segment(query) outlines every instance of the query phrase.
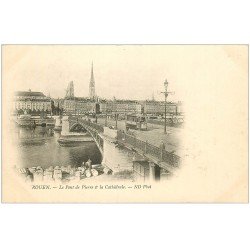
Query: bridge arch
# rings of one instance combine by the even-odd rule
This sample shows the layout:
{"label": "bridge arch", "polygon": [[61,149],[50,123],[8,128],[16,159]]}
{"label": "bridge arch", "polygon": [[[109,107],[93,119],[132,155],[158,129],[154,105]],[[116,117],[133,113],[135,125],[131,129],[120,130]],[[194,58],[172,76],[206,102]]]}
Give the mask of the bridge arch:
{"label": "bridge arch", "polygon": [[77,123],[72,124],[69,130],[69,132],[88,132],[84,126],[80,123],[76,122]]}
{"label": "bridge arch", "polygon": [[68,132],[74,132],[73,130],[77,128],[78,128],[85,132],[88,132],[93,139],[97,146],[101,154],[103,155],[103,146],[104,142],[102,137],[95,127],[93,127],[93,124],[91,124],[85,120],[80,119],[72,117],[67,117],[66,119],[65,117],[64,124],[67,120],[68,128],[69,128]]}

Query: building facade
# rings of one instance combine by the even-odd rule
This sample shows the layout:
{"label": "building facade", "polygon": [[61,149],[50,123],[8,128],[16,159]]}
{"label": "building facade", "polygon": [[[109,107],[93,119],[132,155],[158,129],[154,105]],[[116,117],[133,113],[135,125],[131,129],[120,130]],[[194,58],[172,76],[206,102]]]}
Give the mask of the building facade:
{"label": "building facade", "polygon": [[50,98],[45,96],[42,92],[34,92],[30,90],[28,91],[18,91],[14,93],[13,104],[13,113],[18,114],[23,114],[25,113],[34,115],[38,115],[42,113],[46,113],[50,114],[51,112],[51,100]]}
{"label": "building facade", "polygon": [[70,98],[65,98],[64,100],[63,107],[63,111],[65,115],[69,115],[75,113],[76,111],[76,109],[75,100]]}
{"label": "building facade", "polygon": [[140,114],[142,109],[141,109],[142,107],[140,103],[136,101],[130,100],[106,100],[100,102],[100,112],[103,113],[110,113],[129,114],[136,113]]}
{"label": "building facade", "polygon": [[88,98],[74,97],[76,98],[66,98],[64,99],[63,108],[63,113],[67,115],[74,114],[84,114],[95,113],[96,111],[96,102]]}
{"label": "building facade", "polygon": [[[150,100],[148,100],[141,103],[143,112],[145,114],[162,115],[165,113],[165,102]],[[167,103],[166,106],[166,113],[171,114],[175,114],[178,112],[178,108],[179,104],[177,103]]]}
{"label": "building facade", "polygon": [[84,114],[95,113],[96,111],[96,105],[95,101],[84,98],[77,98],[76,101],[76,109],[78,114]]}

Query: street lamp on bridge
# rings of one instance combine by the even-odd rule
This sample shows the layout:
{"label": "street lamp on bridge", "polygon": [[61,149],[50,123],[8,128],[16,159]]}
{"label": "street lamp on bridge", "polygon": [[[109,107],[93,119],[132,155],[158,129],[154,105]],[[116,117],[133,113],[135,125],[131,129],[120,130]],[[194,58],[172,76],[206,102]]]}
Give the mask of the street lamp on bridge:
{"label": "street lamp on bridge", "polygon": [[165,91],[160,93],[164,94],[165,99],[164,103],[165,105],[164,109],[165,107],[164,114],[165,112],[164,117],[164,131],[165,135],[167,133],[166,129],[167,125],[167,120],[166,116],[167,110],[167,98],[169,94],[174,94],[174,92],[169,92],[167,91],[168,87],[168,83],[169,84],[167,80],[167,78],[164,82]]}

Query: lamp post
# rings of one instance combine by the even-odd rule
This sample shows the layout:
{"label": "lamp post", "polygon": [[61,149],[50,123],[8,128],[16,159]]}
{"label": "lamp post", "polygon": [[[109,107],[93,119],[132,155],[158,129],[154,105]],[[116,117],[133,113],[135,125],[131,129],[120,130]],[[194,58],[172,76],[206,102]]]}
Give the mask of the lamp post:
{"label": "lamp post", "polygon": [[165,96],[164,94],[165,98],[165,103],[164,101],[165,106],[165,110],[164,123],[164,132],[166,135],[166,110],[167,112],[166,108],[167,100],[168,92],[167,91],[168,83],[166,79],[164,82],[165,92]]}
{"label": "lamp post", "polygon": [[166,132],[167,122],[166,114],[167,112],[167,99],[168,95],[173,93],[175,92],[169,92],[167,91],[168,87],[168,83],[169,84],[167,80],[167,78],[164,82],[165,91],[160,93],[163,93],[165,98],[164,103],[164,112],[165,110],[164,114],[165,112],[164,117],[164,132],[166,135],[167,130]]}
{"label": "lamp post", "polygon": [[106,110],[105,121],[105,125],[107,128],[107,108],[106,106]]}
{"label": "lamp post", "polygon": [[116,107],[115,118],[115,128],[117,131],[118,125],[118,114],[117,109],[117,105],[116,103]]}

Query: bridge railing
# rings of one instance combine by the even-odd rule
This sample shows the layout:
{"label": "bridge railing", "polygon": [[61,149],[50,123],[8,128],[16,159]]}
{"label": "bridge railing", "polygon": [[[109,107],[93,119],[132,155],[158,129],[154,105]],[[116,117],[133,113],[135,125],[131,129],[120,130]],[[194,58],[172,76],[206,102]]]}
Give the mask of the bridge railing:
{"label": "bridge railing", "polygon": [[72,116],[70,118],[71,121],[82,123],[91,127],[99,132],[104,132],[103,126],[100,125],[92,122],[88,120],[85,120],[85,119]]}
{"label": "bridge railing", "polygon": [[90,133],[91,133],[93,137],[101,148],[103,151],[103,139],[96,130],[91,130]]}
{"label": "bridge railing", "polygon": [[118,131],[117,138],[120,142],[129,144],[130,145],[136,149],[138,149],[145,154],[149,155],[159,160],[160,161],[165,162],[171,166],[176,167],[180,166],[180,162],[181,158],[177,155],[174,154],[167,151],[162,147],[158,147],[154,145],[150,144],[146,141],[143,141],[139,139],[132,135],[128,135],[128,134],[121,131]]}
{"label": "bridge railing", "polygon": [[99,132],[104,132],[104,130],[103,126],[99,125],[100,124],[93,123],[90,121],[83,120],[84,123],[89,126],[93,128]]}

